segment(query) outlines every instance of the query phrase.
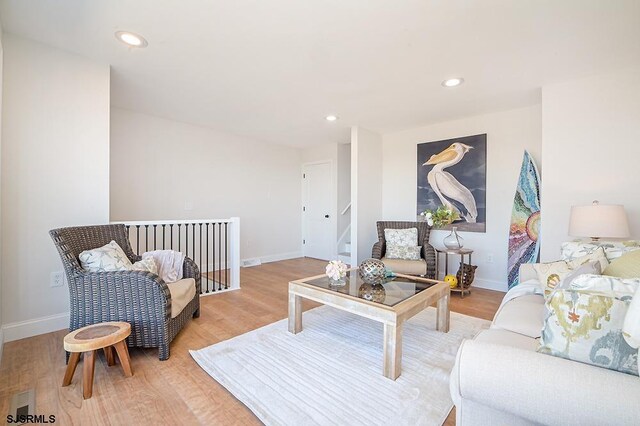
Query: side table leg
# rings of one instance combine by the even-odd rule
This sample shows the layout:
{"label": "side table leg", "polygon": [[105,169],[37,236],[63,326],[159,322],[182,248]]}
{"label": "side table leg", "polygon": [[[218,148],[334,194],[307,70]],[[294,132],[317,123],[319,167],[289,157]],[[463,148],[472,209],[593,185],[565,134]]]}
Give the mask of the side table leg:
{"label": "side table leg", "polygon": [[94,374],[95,364],[95,359],[96,351],[92,350],[84,353],[83,358],[83,399],[87,399],[91,398],[92,394],[92,390]]}
{"label": "side table leg", "polygon": [[124,373],[126,377],[131,377],[133,374],[132,368],[130,363],[130,359],[127,345],[126,340],[123,340],[113,345],[118,355]]}
{"label": "side table leg", "polygon": [[388,324],[384,323],[383,362],[383,375],[391,380],[395,380],[400,376],[401,372],[402,348],[402,325],[392,324]]}
{"label": "side table leg", "polygon": [[78,363],[81,353],[77,352],[71,352],[70,357],[65,373],[62,386],[66,386],[70,385]]}
{"label": "side table leg", "polygon": [[302,316],[301,301],[301,297],[296,295],[292,293],[289,293],[288,314],[288,329],[290,333],[296,334],[302,331]]}

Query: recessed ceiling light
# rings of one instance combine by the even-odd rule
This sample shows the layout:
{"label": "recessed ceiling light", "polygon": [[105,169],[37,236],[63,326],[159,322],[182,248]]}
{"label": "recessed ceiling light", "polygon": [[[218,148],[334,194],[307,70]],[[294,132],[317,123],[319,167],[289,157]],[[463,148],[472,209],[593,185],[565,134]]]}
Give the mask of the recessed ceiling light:
{"label": "recessed ceiling light", "polygon": [[128,45],[128,46],[142,48],[147,47],[148,43],[143,37],[137,34],[131,32],[123,31],[118,31],[114,34],[118,40]]}
{"label": "recessed ceiling light", "polygon": [[338,117],[335,115],[329,115],[325,117],[326,120],[331,122],[335,122],[334,121],[338,120]]}
{"label": "recessed ceiling light", "polygon": [[442,85],[445,87],[455,87],[461,85],[464,81],[464,79],[462,78],[453,78],[442,81]]}

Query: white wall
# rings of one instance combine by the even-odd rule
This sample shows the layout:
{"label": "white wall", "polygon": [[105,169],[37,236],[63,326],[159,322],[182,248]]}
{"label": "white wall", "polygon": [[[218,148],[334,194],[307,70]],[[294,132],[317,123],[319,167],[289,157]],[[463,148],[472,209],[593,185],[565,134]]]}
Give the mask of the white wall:
{"label": "white wall", "polygon": [[381,219],[382,214],[383,196],[382,186],[383,146],[381,135],[361,127],[354,126],[351,131],[351,197],[352,201],[351,220],[352,265],[358,265],[363,260],[371,257],[372,246],[377,240],[376,222]]}
{"label": "white wall", "polygon": [[267,261],[300,256],[301,242],[301,227],[300,150],[292,148],[263,143],[210,129],[112,107],[111,130],[111,220],[198,219],[223,218],[239,216],[241,220],[241,258],[257,258]]}
{"label": "white wall", "polygon": [[4,335],[2,328],[2,279],[2,240],[1,219],[2,215],[1,213],[2,209],[1,198],[1,158],[2,136],[2,92],[3,70],[3,59],[4,55],[3,50],[3,34],[1,24],[0,26],[0,361],[1,363],[3,349]]}
{"label": "white wall", "polygon": [[604,204],[623,204],[627,211],[632,237],[640,238],[640,67],[544,87],[542,94],[542,123],[543,133],[542,158],[544,165],[544,176],[542,180],[542,260],[558,259],[560,243],[569,239],[568,226],[570,206],[576,204],[590,204],[595,198]]}
{"label": "white wall", "polygon": [[[109,210],[109,66],[94,63],[75,55],[5,33],[4,40],[4,60],[1,173],[2,233],[2,319],[6,340],[68,327],[68,291],[66,287],[49,288],[50,272],[62,270],[61,261],[47,232],[52,228],[75,225],[107,223]],[[40,322],[36,319],[51,316]]]}
{"label": "white wall", "polygon": [[[524,150],[528,150],[539,165],[541,146],[541,105],[530,107],[460,119],[383,135],[383,200],[382,217],[386,220],[416,220],[417,144],[477,134],[487,133],[487,222],[486,233],[461,233],[467,247],[475,250],[472,260],[478,266],[474,286],[506,291],[508,235],[513,199]],[[442,241],[449,231],[434,231],[431,236],[432,246],[443,248]],[[457,271],[454,260],[450,259],[450,270]],[[486,262],[491,254],[494,263]],[[547,219],[543,217],[543,228]]]}

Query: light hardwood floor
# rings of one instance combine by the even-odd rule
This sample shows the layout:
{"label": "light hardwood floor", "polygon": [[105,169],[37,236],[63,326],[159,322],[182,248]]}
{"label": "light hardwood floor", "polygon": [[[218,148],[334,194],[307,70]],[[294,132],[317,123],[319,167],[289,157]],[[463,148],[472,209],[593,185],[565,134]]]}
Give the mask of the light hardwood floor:
{"label": "light hardwood floor", "polygon": [[[102,353],[96,363],[92,399],[82,400],[81,367],[69,387],[61,387],[65,369],[65,355],[62,345],[63,338],[67,331],[63,330],[5,344],[0,369],[0,419],[4,420],[9,408],[11,394],[30,389],[36,390],[36,409],[38,414],[55,415],[58,424],[188,424],[253,425],[261,423],[247,408],[197,366],[188,353],[189,349],[199,349],[287,317],[287,285],[290,280],[322,273],[326,262],[310,259],[294,259],[241,269],[241,290],[201,298],[201,316],[188,324],[172,342],[170,360],[158,362],[157,350],[130,349],[134,377],[125,378],[119,366],[108,367]],[[461,300],[456,294],[451,297],[451,311],[491,320],[504,293],[475,288],[472,293]],[[311,309],[315,304],[303,302],[303,310]],[[453,412],[444,424],[454,424]]]}

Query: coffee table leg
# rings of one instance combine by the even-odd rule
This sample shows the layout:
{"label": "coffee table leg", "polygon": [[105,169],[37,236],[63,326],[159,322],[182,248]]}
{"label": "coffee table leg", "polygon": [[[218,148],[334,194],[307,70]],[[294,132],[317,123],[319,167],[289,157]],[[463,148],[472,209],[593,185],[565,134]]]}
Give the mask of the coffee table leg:
{"label": "coffee table leg", "polygon": [[289,299],[288,310],[289,314],[288,321],[288,329],[290,333],[296,334],[302,331],[302,316],[301,301],[301,297],[296,295],[292,293],[289,293]]}
{"label": "coffee table leg", "polygon": [[438,331],[445,332],[445,333],[449,331],[450,315],[449,303],[450,297],[450,293],[447,291],[437,302],[437,322],[436,326]]}
{"label": "coffee table leg", "polygon": [[402,344],[402,325],[384,323],[383,362],[383,375],[388,378],[394,380],[401,375]]}

